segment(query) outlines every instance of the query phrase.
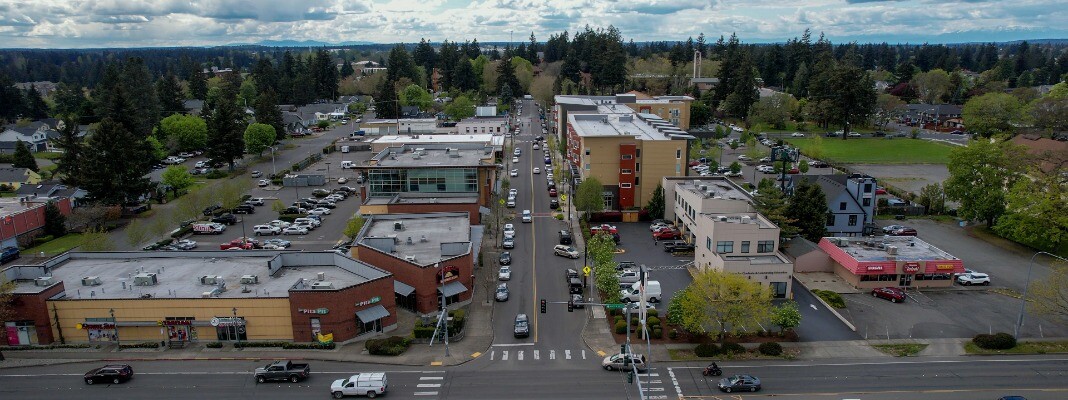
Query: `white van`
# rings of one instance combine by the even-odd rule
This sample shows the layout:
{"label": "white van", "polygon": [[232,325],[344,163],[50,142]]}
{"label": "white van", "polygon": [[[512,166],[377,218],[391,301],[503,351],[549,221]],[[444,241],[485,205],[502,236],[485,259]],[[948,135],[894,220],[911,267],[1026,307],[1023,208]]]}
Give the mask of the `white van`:
{"label": "white van", "polygon": [[350,151],[350,146],[341,146],[341,152],[344,153],[349,153]]}
{"label": "white van", "polygon": [[[641,282],[635,282],[630,287],[620,291],[621,301],[625,303],[632,302],[639,302],[641,297],[639,287],[640,289]],[[648,281],[646,287],[645,296],[647,302],[657,302],[662,298],[661,293],[661,286],[659,281]]]}
{"label": "white van", "polygon": [[[341,166],[342,169],[352,169],[356,167],[356,164],[352,161],[344,160],[346,161],[342,161]],[[347,146],[343,146],[343,150],[349,147]]]}
{"label": "white van", "polygon": [[196,223],[198,224],[193,224],[192,229],[195,234],[220,234],[224,232],[226,228],[226,226],[219,223]]}
{"label": "white van", "polygon": [[388,385],[386,374],[382,372],[376,372],[374,373],[360,373],[352,376],[346,379],[341,379],[333,381],[330,387],[332,397],[338,399],[348,396],[360,396],[365,395],[371,399],[386,392]]}

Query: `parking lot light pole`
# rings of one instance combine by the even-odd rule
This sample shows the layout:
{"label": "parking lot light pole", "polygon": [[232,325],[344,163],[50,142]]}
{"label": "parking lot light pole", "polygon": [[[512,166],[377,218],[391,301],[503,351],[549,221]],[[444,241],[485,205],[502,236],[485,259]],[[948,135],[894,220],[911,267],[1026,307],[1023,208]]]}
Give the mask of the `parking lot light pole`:
{"label": "parking lot light pole", "polygon": [[1035,259],[1038,255],[1042,254],[1059,259],[1060,260],[1068,262],[1068,259],[1063,258],[1047,252],[1041,251],[1037,252],[1031,257],[1028,269],[1027,278],[1025,282],[1024,292],[1021,298],[1021,302],[1019,314],[1014,333],[1014,337],[1018,340],[1020,336],[1020,332],[1024,321],[1025,311],[1031,278],[1032,270],[1035,263]]}

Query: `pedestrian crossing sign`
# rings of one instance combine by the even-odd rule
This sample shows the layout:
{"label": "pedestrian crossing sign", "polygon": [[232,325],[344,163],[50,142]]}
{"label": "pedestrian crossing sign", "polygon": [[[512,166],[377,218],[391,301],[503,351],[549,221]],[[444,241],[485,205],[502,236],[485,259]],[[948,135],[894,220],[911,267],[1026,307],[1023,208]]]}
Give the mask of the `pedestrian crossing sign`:
{"label": "pedestrian crossing sign", "polygon": [[585,276],[589,276],[591,272],[591,270],[590,266],[585,266],[583,269],[583,274],[584,272]]}

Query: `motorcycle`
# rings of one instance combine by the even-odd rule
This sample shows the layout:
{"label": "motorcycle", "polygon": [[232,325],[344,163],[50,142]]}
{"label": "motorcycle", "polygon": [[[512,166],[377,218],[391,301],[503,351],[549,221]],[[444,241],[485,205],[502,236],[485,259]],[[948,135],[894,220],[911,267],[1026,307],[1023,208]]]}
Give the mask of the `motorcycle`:
{"label": "motorcycle", "polygon": [[718,376],[722,375],[722,370],[714,362],[703,369],[702,374],[704,376]]}

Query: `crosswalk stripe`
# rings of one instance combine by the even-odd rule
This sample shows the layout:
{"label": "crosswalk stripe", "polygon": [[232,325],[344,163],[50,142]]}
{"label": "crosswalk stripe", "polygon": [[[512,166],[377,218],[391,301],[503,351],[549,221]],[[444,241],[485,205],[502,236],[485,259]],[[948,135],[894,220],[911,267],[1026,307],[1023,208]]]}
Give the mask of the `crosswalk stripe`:
{"label": "crosswalk stripe", "polygon": [[435,391],[431,392],[423,391],[425,392],[414,392],[414,395],[417,396],[434,396],[438,395],[439,392]]}
{"label": "crosswalk stripe", "polygon": [[445,378],[442,376],[431,376],[427,377],[420,377],[420,380],[442,380]]}
{"label": "crosswalk stripe", "polygon": [[648,387],[650,388],[645,388],[646,391],[650,391],[661,392],[665,390],[664,388],[660,387]]}
{"label": "crosswalk stripe", "polygon": [[440,382],[439,384],[417,384],[417,387],[420,388],[436,388],[441,387],[441,386]]}
{"label": "crosswalk stripe", "polygon": [[509,352],[507,351],[502,351],[502,356],[501,360],[504,361],[508,360],[509,354]]}
{"label": "crosswalk stripe", "polygon": [[522,361],[524,358],[524,351],[518,351],[517,355],[517,359],[518,361]]}
{"label": "crosswalk stripe", "polygon": [[555,360],[556,356],[555,350],[550,350],[549,356],[550,360]]}
{"label": "crosswalk stripe", "polygon": [[533,356],[535,360],[539,360],[540,358],[540,354],[539,350],[533,350]]}
{"label": "crosswalk stripe", "polygon": [[652,384],[662,384],[662,381],[660,380],[651,380],[647,383]]}
{"label": "crosswalk stripe", "polygon": [[571,360],[571,351],[569,350],[565,350],[565,359]]}
{"label": "crosswalk stripe", "polygon": [[587,359],[586,355],[586,351],[585,350],[581,350],[582,358],[583,360]]}
{"label": "crosswalk stripe", "polygon": [[496,353],[495,351],[491,351],[491,355],[490,359],[491,361],[495,360],[495,353]]}

